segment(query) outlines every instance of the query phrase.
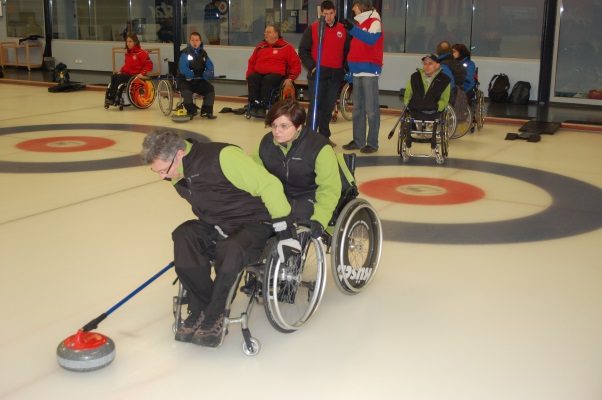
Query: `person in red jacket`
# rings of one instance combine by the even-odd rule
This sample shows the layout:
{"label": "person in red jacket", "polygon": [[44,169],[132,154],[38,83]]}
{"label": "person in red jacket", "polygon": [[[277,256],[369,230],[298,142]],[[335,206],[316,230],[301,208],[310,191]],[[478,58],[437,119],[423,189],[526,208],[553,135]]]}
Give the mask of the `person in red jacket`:
{"label": "person in red jacket", "polygon": [[[324,29],[320,62],[318,95],[315,99],[315,88],[317,75],[319,44],[319,21],[315,22],[305,29],[299,47],[299,55],[303,64],[307,70],[309,104],[307,125],[314,126],[310,121],[314,121],[315,112],[315,130],[329,139],[331,135],[329,126],[332,116],[332,111],[336,103],[338,93],[345,75],[345,69],[346,59],[349,52],[352,36],[348,34],[343,24],[336,21],[336,9],[334,3],[330,0],[324,0],[320,6],[321,14],[324,18]],[[337,146],[331,140],[332,147]],[[315,109],[316,100],[319,106]]]}
{"label": "person in red jacket", "polygon": [[298,77],[301,72],[301,62],[293,46],[284,40],[281,36],[279,28],[274,25],[269,25],[265,28],[264,35],[264,41],[257,45],[248,61],[248,68],[246,74],[249,101],[251,106],[251,116],[261,118],[265,118],[270,95],[273,89],[279,86],[282,80],[285,78],[285,85],[290,84]]}
{"label": "person in red jacket", "polygon": [[123,86],[134,76],[141,78],[149,73],[153,68],[153,63],[148,53],[140,47],[140,42],[136,34],[130,32],[126,34],[125,45],[126,51],[125,58],[125,62],[118,73],[111,75],[111,82],[105,94],[105,105],[116,105],[116,100],[120,98],[123,91]]}

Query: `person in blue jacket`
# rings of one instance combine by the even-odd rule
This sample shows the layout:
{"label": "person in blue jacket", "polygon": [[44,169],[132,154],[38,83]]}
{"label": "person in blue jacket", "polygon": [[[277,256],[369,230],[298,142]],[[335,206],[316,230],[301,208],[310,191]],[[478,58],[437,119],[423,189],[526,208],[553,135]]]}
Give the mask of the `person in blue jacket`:
{"label": "person in blue jacket", "polygon": [[468,98],[471,99],[472,98],[471,94],[474,90],[476,82],[477,77],[476,66],[474,62],[470,59],[470,55],[469,51],[465,45],[460,43],[452,45],[452,53],[455,59],[461,61],[465,68],[467,72],[465,80],[463,84],[464,89],[467,93]]}
{"label": "person in blue jacket", "polygon": [[206,51],[204,50],[201,35],[197,32],[193,32],[190,36],[189,42],[186,48],[182,50],[179,60],[179,78],[185,78],[178,81],[178,86],[182,94],[184,107],[191,119],[197,114],[198,107],[193,103],[193,93],[203,96],[203,102],[201,108],[201,118],[213,119],[218,118],[212,114],[215,97],[215,90],[213,85],[209,81],[214,75],[214,66]]}

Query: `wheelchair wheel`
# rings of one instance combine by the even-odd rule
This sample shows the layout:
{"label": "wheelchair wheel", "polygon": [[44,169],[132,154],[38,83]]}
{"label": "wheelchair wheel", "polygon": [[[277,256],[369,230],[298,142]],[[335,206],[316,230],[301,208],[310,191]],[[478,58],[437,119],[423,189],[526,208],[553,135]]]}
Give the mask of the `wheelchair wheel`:
{"label": "wheelchair wheel", "polygon": [[455,112],[453,108],[449,105],[444,109],[443,114],[444,128],[446,133],[447,138],[452,137],[457,127],[457,121]]}
{"label": "wheelchair wheel", "polygon": [[484,98],[483,93],[481,90],[477,90],[476,94],[475,107],[475,113],[474,117],[476,121],[477,129],[480,130],[483,128],[485,116],[484,109]]}
{"label": "wheelchair wheel", "polygon": [[157,94],[159,105],[160,110],[165,116],[169,116],[173,109],[173,94],[171,84],[168,80],[164,79],[159,82],[157,89]]}
{"label": "wheelchair wheel", "polygon": [[[461,121],[457,121],[456,128],[454,132],[450,137],[452,139],[457,139],[463,137],[470,129],[472,125],[472,119],[473,121],[472,113],[470,107],[467,107],[467,115],[465,120]],[[455,110],[454,113],[455,115]],[[457,119],[457,114],[456,117]]]}
{"label": "wheelchair wheel", "polygon": [[400,130],[398,138],[398,153],[404,163],[409,161],[410,156],[409,155],[409,150],[407,146],[407,142],[406,141],[411,134],[411,123],[408,119],[404,119],[400,124]]}
{"label": "wheelchair wheel", "polygon": [[348,203],[341,212],[335,225],[332,241],[332,251],[331,268],[335,283],[342,292],[349,295],[355,295],[363,289],[373,280],[379,266],[382,248],[382,226],[379,216],[371,205],[365,200],[357,198]]}
{"label": "wheelchair wheel", "polygon": [[136,75],[129,80],[127,89],[129,100],[131,104],[135,107],[139,109],[145,109],[151,106],[155,99],[155,88],[153,82],[149,78],[143,79],[139,79]]}
{"label": "wheelchair wheel", "polygon": [[324,249],[321,241],[311,238],[306,228],[302,228],[299,232],[299,239],[302,244],[302,251],[300,255],[292,257],[285,263],[279,263],[276,248],[273,248],[267,260],[263,285],[264,306],[267,317],[273,327],[281,333],[290,333],[295,331],[308,321],[319,305],[326,285],[326,262]]}
{"label": "wheelchair wheel", "polygon": [[340,108],[341,114],[345,120],[350,121],[352,120],[352,110],[353,104],[352,93],[353,87],[351,83],[346,83],[341,90],[339,101]]}

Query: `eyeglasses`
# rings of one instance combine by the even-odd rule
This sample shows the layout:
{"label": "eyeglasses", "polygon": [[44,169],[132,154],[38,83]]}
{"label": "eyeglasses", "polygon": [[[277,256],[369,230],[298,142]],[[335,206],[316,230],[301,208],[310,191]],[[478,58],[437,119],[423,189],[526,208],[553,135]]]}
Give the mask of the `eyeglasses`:
{"label": "eyeglasses", "polygon": [[164,174],[164,175],[168,174],[174,163],[177,156],[177,153],[176,153],[173,158],[170,164],[166,170],[154,171],[151,167],[151,171],[156,172],[154,173]]}
{"label": "eyeglasses", "polygon": [[280,129],[281,130],[287,130],[292,126],[294,126],[291,124],[271,124],[270,126],[274,131],[278,130],[279,127]]}

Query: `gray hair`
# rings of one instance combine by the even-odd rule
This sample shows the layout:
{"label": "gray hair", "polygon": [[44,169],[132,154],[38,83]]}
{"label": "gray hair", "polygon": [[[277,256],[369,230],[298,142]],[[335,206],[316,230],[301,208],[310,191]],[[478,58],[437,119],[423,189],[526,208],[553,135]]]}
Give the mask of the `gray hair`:
{"label": "gray hair", "polygon": [[143,141],[142,150],[140,154],[142,162],[147,165],[151,164],[156,160],[168,161],[174,158],[176,154],[179,150],[186,150],[186,144],[184,139],[180,138],[177,134],[167,130],[157,129],[147,135]]}

